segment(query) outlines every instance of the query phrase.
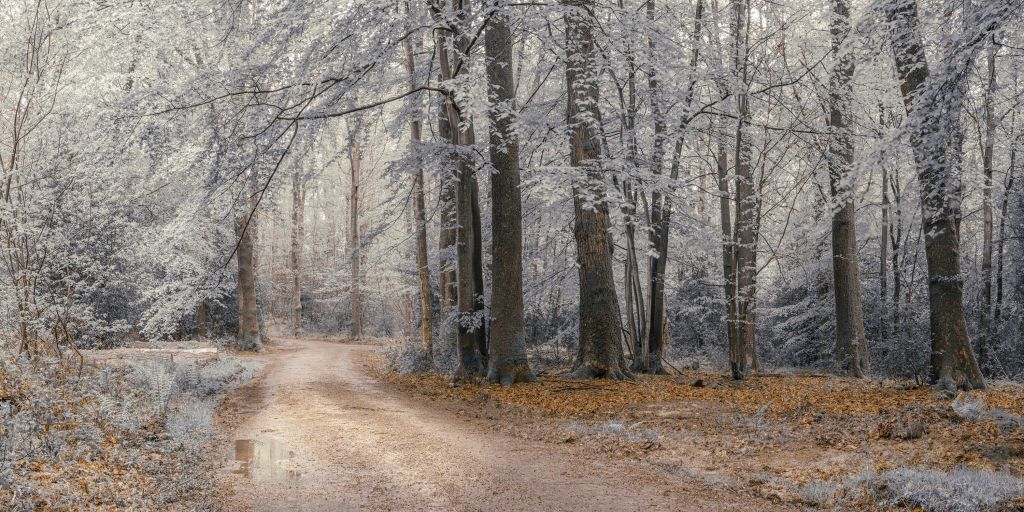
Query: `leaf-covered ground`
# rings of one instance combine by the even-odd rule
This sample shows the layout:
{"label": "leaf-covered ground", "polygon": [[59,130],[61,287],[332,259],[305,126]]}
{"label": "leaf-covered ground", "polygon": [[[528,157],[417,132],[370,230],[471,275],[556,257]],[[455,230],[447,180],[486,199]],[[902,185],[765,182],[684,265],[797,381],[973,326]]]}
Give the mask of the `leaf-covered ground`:
{"label": "leaf-covered ground", "polygon": [[451,386],[447,378],[431,375],[402,375],[384,372],[393,385],[409,393],[448,403],[493,422],[496,427],[555,442],[581,443],[615,457],[631,457],[657,471],[674,472],[727,486],[751,488],[763,495],[794,504],[834,507],[920,507],[930,510],[1004,509],[1024,493],[1024,387],[999,383],[986,390],[955,396],[929,388],[905,383],[803,375],[756,375],[740,383],[710,372],[688,371],[673,376],[640,376],[635,382],[571,381],[556,377],[541,377],[537,383],[504,388],[493,385]]}
{"label": "leaf-covered ground", "polygon": [[212,474],[218,464],[210,460],[206,448],[214,440],[213,415],[223,390],[249,379],[255,369],[229,356],[206,360],[177,361],[147,354],[136,360],[119,360],[117,364],[85,362],[82,366],[64,361],[26,358],[0,351],[0,510],[202,510],[210,503]]}

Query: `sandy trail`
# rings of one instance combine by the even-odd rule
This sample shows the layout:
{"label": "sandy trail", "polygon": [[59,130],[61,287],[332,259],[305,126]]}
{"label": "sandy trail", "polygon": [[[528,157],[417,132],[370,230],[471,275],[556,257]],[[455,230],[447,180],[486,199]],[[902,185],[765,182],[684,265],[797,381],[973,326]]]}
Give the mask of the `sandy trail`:
{"label": "sandy trail", "polygon": [[772,503],[710,487],[699,481],[644,471],[628,461],[596,460],[582,455],[571,446],[529,441],[490,431],[482,424],[412,398],[393,395],[366,373],[358,359],[373,347],[288,339],[284,347],[256,357],[268,362],[264,375],[250,390],[240,390],[253,408],[234,434],[234,439],[256,439],[255,447],[242,441],[237,450],[242,458],[255,457],[246,475],[228,447],[226,468],[222,472],[219,483],[226,491],[222,506],[228,510],[487,510],[571,510],[575,512],[591,510],[759,510],[776,508]]}

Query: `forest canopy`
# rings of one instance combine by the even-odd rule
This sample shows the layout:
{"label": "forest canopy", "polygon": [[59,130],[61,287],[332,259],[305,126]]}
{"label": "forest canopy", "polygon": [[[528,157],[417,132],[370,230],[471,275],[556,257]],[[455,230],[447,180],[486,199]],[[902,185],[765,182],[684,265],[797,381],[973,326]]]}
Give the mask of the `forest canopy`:
{"label": "forest canopy", "polygon": [[509,384],[533,379],[537,368],[564,365],[572,377],[626,379],[692,364],[725,370],[736,380],[768,367],[825,370],[845,375],[908,378],[962,388],[983,388],[987,379],[1024,379],[1024,272],[1020,229],[1024,198],[1020,190],[1021,0],[840,0],[778,3],[755,0],[371,1],[141,1],[3,0],[0,12],[0,318],[4,343],[18,352],[53,355],[144,340],[230,336],[240,349],[260,349],[267,336],[325,333],[404,339],[406,369]]}

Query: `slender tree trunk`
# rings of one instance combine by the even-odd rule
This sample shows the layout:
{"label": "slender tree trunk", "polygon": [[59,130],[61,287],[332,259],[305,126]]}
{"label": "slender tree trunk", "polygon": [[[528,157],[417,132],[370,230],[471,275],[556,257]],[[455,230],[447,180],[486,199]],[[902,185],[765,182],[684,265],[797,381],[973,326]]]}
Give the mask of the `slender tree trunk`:
{"label": "slender tree trunk", "polygon": [[[446,318],[455,309],[457,292],[456,283],[457,279],[455,266],[456,224],[457,181],[452,170],[456,165],[456,157],[454,153],[449,156],[453,168],[441,170],[440,175],[440,207],[439,270],[442,318]],[[438,121],[438,131],[440,139],[449,142],[454,140],[452,127],[449,121],[445,99],[442,104]]]}
{"label": "slender tree trunk", "polygon": [[868,369],[867,341],[864,330],[864,318],[857,253],[855,209],[852,172],[854,157],[854,147],[850,136],[849,119],[852,109],[852,82],[855,66],[852,53],[845,45],[850,31],[850,13],[846,0],[832,0],[833,15],[831,23],[832,45],[836,60],[831,83],[829,124],[830,128],[828,160],[831,192],[833,198],[832,233],[833,271],[836,323],[835,363],[840,373],[862,378]]}
{"label": "slender tree trunk", "polygon": [[236,257],[238,268],[238,281],[239,321],[238,341],[240,350],[258,351],[262,349],[256,300],[256,287],[253,260],[253,241],[251,231],[253,227],[248,217],[252,215],[251,210],[236,220],[236,234],[239,238],[236,253]]}
{"label": "slender tree trunk", "polygon": [[[478,189],[473,162],[466,153],[457,154],[458,179],[455,196],[456,300],[458,311],[458,326],[457,347],[459,355],[459,365],[453,377],[457,380],[464,380],[481,373],[486,364],[487,349],[485,316],[480,298],[483,292],[481,232]],[[450,81],[468,68],[467,53],[472,39],[464,31],[469,15],[469,10],[462,0],[454,0],[452,7],[455,16],[451,32],[439,31],[436,39],[442,81]],[[475,143],[473,124],[457,102],[453,91],[447,91],[445,106],[452,143],[457,146],[469,146]],[[441,13],[435,5],[430,9],[436,22],[441,20]],[[449,55],[448,49],[453,40],[456,44],[455,56]]]}
{"label": "slender tree trunk", "polygon": [[[652,195],[651,213],[652,223],[651,240],[655,253],[650,260],[651,277],[649,285],[650,296],[649,323],[649,355],[647,360],[634,367],[634,371],[648,371],[654,373],[666,373],[662,363],[664,347],[668,340],[667,333],[667,322],[665,311],[665,283],[672,209],[671,197],[656,190]],[[652,156],[652,172],[658,176],[662,173],[666,127],[663,118],[660,93],[661,88],[656,67],[652,65],[649,75],[652,114],[655,118],[655,138]],[[671,165],[670,177],[673,184],[678,177],[680,169],[679,157],[682,149],[684,132],[690,121],[692,103],[696,81],[690,80],[685,95],[683,120],[680,124]],[[690,57],[690,69],[695,72],[698,66],[704,6],[703,0],[698,0],[695,10],[694,25],[691,39],[693,46]],[[655,0],[648,0],[647,5],[647,18],[652,25],[655,18]],[[649,57],[653,63],[658,52],[653,37],[649,36],[648,43]]]}
{"label": "slender tree trunk", "polygon": [[292,218],[291,251],[290,255],[292,275],[291,304],[292,313],[291,318],[292,336],[300,336],[302,331],[302,303],[301,299],[302,291],[301,285],[302,279],[302,251],[304,243],[304,193],[301,173],[297,168],[292,177]]}
{"label": "slender tree trunk", "polygon": [[[893,30],[892,44],[908,120],[921,189],[922,220],[928,269],[931,337],[931,381],[967,389],[983,388],[985,383],[971,346],[963,308],[963,281],[959,258],[960,191],[952,169],[959,146],[960,135],[959,116],[962,99],[946,95],[930,96],[926,88],[929,72],[920,32],[916,0],[900,0],[890,6],[889,16]],[[962,76],[941,79],[963,80]],[[941,100],[942,105],[932,104]]]}
{"label": "slender tree trunk", "polygon": [[1003,298],[1005,243],[1005,229],[1010,195],[1013,188],[1017,159],[1017,146],[1018,142],[1014,137],[1011,129],[1011,136],[1010,163],[1004,188],[999,227],[997,256],[996,285],[996,292],[993,317],[993,324],[997,330],[1000,326]]}
{"label": "slender tree trunk", "polygon": [[992,326],[991,320],[993,300],[993,211],[992,198],[993,176],[993,155],[996,124],[993,108],[993,99],[996,89],[996,47],[989,48],[986,60],[988,77],[984,98],[984,134],[982,151],[983,171],[982,207],[983,221],[983,238],[982,277],[983,281],[982,300],[982,308],[979,324],[980,339],[978,345],[979,364],[983,370],[990,369],[991,365],[989,355]]}
{"label": "slender tree trunk", "polygon": [[[880,303],[884,313],[888,303],[888,246],[889,217],[888,170],[884,163],[881,167],[881,231],[879,239],[879,268],[880,290]],[[879,318],[881,337],[888,337],[886,315],[882,314]],[[880,106],[879,122],[883,123],[883,113]]]}
{"label": "slender tree trunk", "polygon": [[351,133],[349,152],[351,187],[350,197],[349,236],[351,279],[350,289],[352,321],[350,332],[351,339],[362,340],[361,265],[361,241],[359,221],[361,169],[361,121],[357,119]]}
{"label": "slender tree trunk", "polygon": [[600,114],[598,110],[599,95],[593,35],[595,23],[593,0],[564,0],[568,62],[566,68],[568,100],[567,120],[570,128],[570,165],[583,169],[582,183],[574,188],[574,232],[578,255],[580,290],[579,348],[571,378],[601,377],[615,379],[632,378],[624,362],[621,335],[621,320],[615,287],[609,234],[609,218],[600,163]]}
{"label": "slender tree trunk", "polygon": [[199,303],[197,314],[197,327],[199,339],[206,339],[208,334],[207,319],[207,306],[205,300]]}
{"label": "slender tree trunk", "polygon": [[492,14],[485,36],[490,104],[489,112],[490,126],[490,161],[495,170],[491,181],[492,233],[492,256],[493,274],[491,308],[493,319],[489,357],[488,380],[506,386],[516,382],[534,380],[526,355],[523,321],[522,247],[522,224],[519,155],[519,146],[514,127],[516,108],[514,81],[512,73],[512,36],[506,13],[499,10]]}
{"label": "slender tree trunk", "polygon": [[735,243],[736,301],[736,317],[738,321],[738,338],[736,346],[730,350],[730,362],[733,378],[742,379],[747,371],[747,360],[750,353],[756,350],[756,331],[753,317],[756,265],[756,202],[748,127],[750,117],[747,77],[747,20],[749,13],[749,0],[736,0],[733,4],[735,16],[734,31],[734,69],[738,76],[740,89],[737,93],[737,125],[735,138],[736,210],[736,226],[733,234]]}
{"label": "slender tree trunk", "polygon": [[[419,288],[420,310],[420,337],[425,356],[432,365],[433,359],[433,345],[432,338],[433,332],[432,307],[433,297],[430,279],[425,204],[425,180],[422,164],[418,163],[415,173],[413,197],[413,214],[416,239],[416,259]],[[422,137],[421,118],[422,113],[417,102],[410,124],[411,144],[414,152],[418,152]],[[411,38],[406,38],[403,44],[406,55],[406,67],[410,89],[415,86],[415,58]]]}

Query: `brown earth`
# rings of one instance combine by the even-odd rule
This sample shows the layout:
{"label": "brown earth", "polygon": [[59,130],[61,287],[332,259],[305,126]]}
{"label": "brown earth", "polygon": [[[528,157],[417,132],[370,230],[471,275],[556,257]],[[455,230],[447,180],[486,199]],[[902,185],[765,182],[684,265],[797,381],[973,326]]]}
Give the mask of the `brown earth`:
{"label": "brown earth", "polygon": [[228,397],[221,411],[221,425],[232,433],[224,448],[225,466],[219,477],[220,505],[227,510],[545,510],[797,510],[797,506],[761,496],[744,486],[659,464],[639,463],[629,451],[652,449],[661,441],[632,439],[624,429],[610,428],[611,436],[625,436],[621,442],[612,439],[605,450],[594,450],[592,445],[575,442],[574,425],[537,421],[515,409],[493,404],[468,408],[460,401],[435,401],[415,391],[384,382],[369,362],[375,348],[313,340],[283,340],[263,354],[247,356],[267,362],[262,377]]}

